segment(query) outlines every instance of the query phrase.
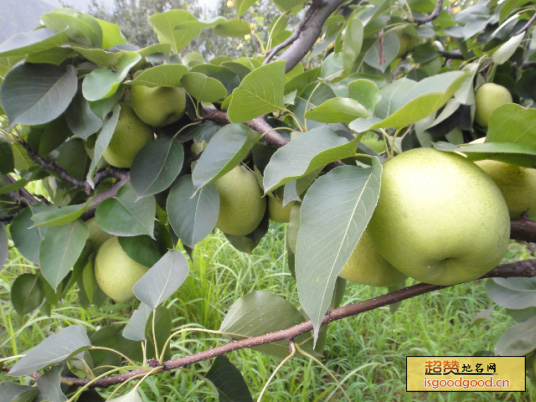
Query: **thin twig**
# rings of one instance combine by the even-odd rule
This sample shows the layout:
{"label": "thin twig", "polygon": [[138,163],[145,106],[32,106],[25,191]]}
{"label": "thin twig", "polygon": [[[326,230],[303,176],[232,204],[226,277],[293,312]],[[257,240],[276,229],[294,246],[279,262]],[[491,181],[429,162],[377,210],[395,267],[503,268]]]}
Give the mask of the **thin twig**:
{"label": "thin twig", "polygon": [[409,21],[417,24],[417,25],[421,25],[426,23],[432,21],[438,17],[442,9],[443,4],[443,0],[438,0],[435,8],[431,14],[429,16],[421,18],[415,18],[411,21]]}
{"label": "thin twig", "polygon": [[524,26],[514,33],[514,37],[515,36],[519,35],[528,30],[535,21],[536,19],[536,12],[528,21]]}
{"label": "thin twig", "polygon": [[[216,357],[233,351],[280,341],[291,341],[298,336],[311,331],[313,327],[312,321],[307,321],[292,327],[278,331],[244,339],[231,341],[223,345],[177,359],[169,360],[163,363],[159,370],[154,370],[153,374],[173,370]],[[450,286],[442,286],[420,283],[384,295],[354,304],[347,305],[327,312],[322,321],[321,325],[325,325],[338,320],[392,304]],[[536,260],[527,260],[514,263],[500,265],[479,279],[501,277],[499,278],[520,277],[536,277]],[[91,388],[103,388],[124,382],[130,379],[147,373],[148,369],[140,369],[123,374],[99,379],[91,384]],[[82,378],[62,377],[62,381],[77,386],[86,386],[91,380]],[[2,367],[2,371],[9,371],[10,367]]]}

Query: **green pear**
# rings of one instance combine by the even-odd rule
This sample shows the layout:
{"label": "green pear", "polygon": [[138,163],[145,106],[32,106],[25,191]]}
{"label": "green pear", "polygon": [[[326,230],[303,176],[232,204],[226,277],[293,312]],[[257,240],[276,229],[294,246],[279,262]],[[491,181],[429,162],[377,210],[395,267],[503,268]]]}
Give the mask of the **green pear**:
{"label": "green pear", "polygon": [[367,229],[374,246],[386,260],[403,273],[419,281],[439,285],[450,285],[478,278],[494,268],[501,260],[507,249],[510,232],[510,220],[507,206],[498,187],[484,171],[466,158],[457,154],[438,151],[430,148],[420,148],[404,152],[384,164],[379,201]]}
{"label": "green pear", "polygon": [[513,101],[511,94],[504,86],[492,83],[484,83],[477,91],[475,97],[475,104],[476,108],[475,117],[475,121],[481,126],[488,127],[489,120],[492,113],[499,107],[505,104],[512,103]]}
{"label": "green pear", "polygon": [[100,247],[104,242],[114,236],[102,230],[98,221],[93,217],[86,222],[89,230],[89,235],[88,239],[91,243],[92,247],[96,249]]}
{"label": "green pear", "polygon": [[179,87],[150,87],[138,85],[131,88],[131,103],[134,110],[138,117],[145,123],[154,127],[161,127],[169,125],[179,120],[184,115],[186,104],[186,94],[184,89]]}
{"label": "green pear", "polygon": [[418,38],[411,35],[407,33],[402,30],[398,30],[395,32],[398,37],[400,45],[397,57],[402,57],[406,55],[410,51],[414,50],[418,43]]}
{"label": "green pear", "polygon": [[488,174],[498,186],[506,202],[511,218],[516,219],[521,218],[522,213],[526,212],[530,218],[536,218],[536,169],[516,166],[497,161],[489,160],[482,160],[475,163]]}
{"label": "green pear", "polygon": [[288,223],[290,218],[290,213],[292,206],[292,202],[288,203],[284,208],[283,205],[283,201],[278,198],[274,197],[268,197],[268,201],[269,217],[273,221],[281,223]]}
{"label": "green pear", "polygon": [[400,272],[387,261],[380,254],[374,247],[366,230],[339,275],[342,278],[354,282],[367,285],[381,287],[389,287],[399,285],[405,281],[407,276]]}
{"label": "green pear", "polygon": [[132,260],[122,248],[117,237],[112,237],[105,242],[99,249],[95,257],[94,270],[97,283],[103,292],[109,297],[118,302],[126,302],[134,297],[133,285],[150,269]]}
{"label": "green pear", "polygon": [[122,102],[119,118],[111,140],[104,152],[103,157],[110,165],[121,168],[130,168],[136,154],[150,141],[154,139],[153,130],[139,119],[128,104]]}
{"label": "green pear", "polygon": [[246,235],[254,231],[263,219],[266,208],[266,202],[262,195],[262,191],[254,174],[245,166],[239,165],[215,181],[215,184],[219,194],[220,200],[220,207],[216,227],[226,234],[233,235]]}

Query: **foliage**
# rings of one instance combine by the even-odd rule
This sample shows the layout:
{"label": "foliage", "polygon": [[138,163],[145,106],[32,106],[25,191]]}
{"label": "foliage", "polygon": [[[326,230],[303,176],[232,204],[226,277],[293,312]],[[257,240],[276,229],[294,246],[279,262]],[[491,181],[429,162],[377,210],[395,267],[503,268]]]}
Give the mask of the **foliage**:
{"label": "foliage", "polygon": [[[0,263],[5,260],[10,242],[31,264],[31,272],[23,272],[12,282],[12,304],[19,314],[29,314],[39,308],[50,314],[75,290],[81,307],[114,310],[107,325],[89,334],[83,325],[57,326],[52,334],[14,364],[9,375],[22,376],[47,369],[37,382],[38,399],[77,400],[89,384],[104,388],[122,382],[108,397],[140,401],[140,384],[149,376],[216,356],[213,351],[183,360],[173,341],[193,323],[174,320],[168,300],[190,282],[185,254],[195,261],[196,246],[215,228],[221,210],[219,183],[240,164],[250,172],[262,205],[268,196],[283,198],[283,204],[303,205],[290,225],[298,239],[287,238],[289,282],[295,280],[301,309],[281,296],[255,287],[250,294],[235,298],[217,332],[214,321],[209,332],[244,340],[225,345],[245,345],[253,336],[281,330],[311,318],[313,333],[276,339],[284,343],[256,344],[261,352],[289,359],[298,353],[314,361],[327,344],[326,327],[321,327],[325,312],[340,305],[346,284],[338,277],[372,217],[381,192],[382,162],[404,151],[421,146],[434,147],[443,152],[462,152],[470,160],[495,159],[526,168],[536,168],[536,140],[532,124],[534,43],[530,8],[518,6],[517,2],[467,4],[460,13],[450,4],[434,11],[434,3],[382,1],[372,4],[332,0],[305,5],[305,1],[273,2],[278,11],[261,34],[255,34],[253,53],[207,59],[213,51],[205,46],[205,56],[191,51],[207,32],[225,38],[252,35],[251,21],[260,21],[252,0],[230,1],[234,14],[201,21],[183,2],[118,0],[115,17],[130,38],[148,20],[155,34],[140,29],[135,46],[128,43],[117,25],[70,9],[57,9],[42,16],[43,27],[0,43],[0,102],[2,106],[0,148]],[[103,158],[118,129],[127,123],[122,112],[129,108],[132,86],[184,87],[188,104],[180,106],[181,119],[162,127],[145,128],[155,135],[125,166],[112,167]],[[87,222],[94,216],[104,234],[119,236],[119,245],[130,259],[151,269],[132,287],[136,300],[113,305],[96,284],[93,268],[97,240]],[[536,338],[524,336],[534,328],[534,301],[520,296],[533,291],[534,279],[517,278],[489,281],[488,291],[494,302],[513,311],[520,322],[508,328],[497,344],[494,353],[531,355],[536,349]],[[252,399],[242,376],[225,357],[217,357],[207,375],[223,401]],[[492,112],[487,130],[474,122],[476,89],[485,81],[504,85],[517,103],[504,105]],[[232,247],[251,254],[269,231],[269,209],[250,234],[225,233]],[[287,30],[289,18],[305,8],[293,32]],[[246,219],[248,205],[233,213],[236,220]],[[464,144],[487,134],[485,144]],[[42,185],[42,194],[31,194],[35,185]],[[143,379],[128,390],[128,384],[139,376]],[[19,396],[34,391],[15,387]],[[135,141],[123,141],[125,150]],[[126,372],[125,377],[114,376],[116,371]],[[62,390],[60,380],[72,386]],[[534,224],[525,216],[522,223]]]}

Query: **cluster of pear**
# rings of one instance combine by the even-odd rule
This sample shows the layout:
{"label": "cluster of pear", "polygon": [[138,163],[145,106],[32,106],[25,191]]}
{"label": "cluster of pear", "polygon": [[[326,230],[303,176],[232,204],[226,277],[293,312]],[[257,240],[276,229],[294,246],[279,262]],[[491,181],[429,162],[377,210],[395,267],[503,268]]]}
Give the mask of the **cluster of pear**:
{"label": "cluster of pear", "polygon": [[186,95],[184,89],[179,87],[151,87],[136,85],[130,89],[130,104],[125,102],[121,103],[121,109],[117,124],[110,142],[103,154],[105,161],[113,166],[121,168],[130,168],[136,154],[150,141],[154,139],[153,128],[167,126],[177,121],[184,115],[186,104]]}
{"label": "cluster of pear", "polygon": [[443,152],[428,148],[419,148],[402,153],[384,164],[379,201],[366,230],[340,276],[351,281],[377,286],[395,286],[403,282],[407,276],[426,283],[445,286],[475,279],[485,274],[498,264],[506,252],[510,233],[510,218],[506,202],[495,182],[473,162],[461,155]]}
{"label": "cluster of pear", "polygon": [[243,165],[239,165],[221,177],[217,179],[215,183],[220,199],[220,207],[216,227],[226,234],[233,235],[247,235],[254,231],[259,225],[263,219],[268,207],[268,215],[271,220],[282,223],[289,222],[290,210],[293,203],[289,203],[284,208],[279,192],[263,198],[263,193],[253,172]]}
{"label": "cluster of pear", "polygon": [[100,289],[109,297],[117,302],[124,302],[128,301],[134,297],[133,287],[136,282],[147,272],[149,268],[136,262],[128,256],[121,246],[118,237],[109,234],[101,229],[97,220],[93,218],[87,221],[89,232],[89,247],[97,251],[94,261],[94,277]]}

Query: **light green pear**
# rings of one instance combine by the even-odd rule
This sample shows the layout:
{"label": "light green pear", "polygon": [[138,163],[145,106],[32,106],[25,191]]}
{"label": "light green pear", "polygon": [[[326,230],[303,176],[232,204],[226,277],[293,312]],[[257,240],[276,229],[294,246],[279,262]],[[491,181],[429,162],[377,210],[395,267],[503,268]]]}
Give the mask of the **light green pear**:
{"label": "light green pear", "polygon": [[283,205],[283,200],[279,199],[275,197],[268,197],[268,201],[269,217],[273,221],[281,223],[288,223],[290,218],[290,213],[292,206],[293,202],[288,203],[284,208]]}
{"label": "light green pear", "polygon": [[379,201],[367,229],[374,246],[385,259],[403,273],[419,281],[439,285],[449,285],[476,279],[494,268],[502,259],[508,246],[510,231],[510,220],[507,206],[501,193],[494,181],[472,162],[463,156],[427,148],[420,148],[404,152],[385,163],[382,175]]}
{"label": "light green pear", "polygon": [[490,160],[482,160],[475,163],[488,174],[498,186],[506,202],[511,218],[516,219],[521,217],[522,213],[526,212],[529,217],[536,218],[536,169],[515,166],[502,162]]}
{"label": "light green pear", "polygon": [[219,193],[220,201],[220,208],[216,227],[226,234],[233,235],[246,235],[254,231],[263,219],[266,208],[266,201],[262,196],[262,191],[255,176],[249,169],[240,164],[214,182]]}
{"label": "light green pear", "polygon": [[150,87],[138,85],[131,88],[131,103],[134,110],[138,117],[145,123],[154,127],[164,127],[177,121],[184,115],[186,104],[186,94],[184,89],[179,87]]}
{"label": "light green pear", "polygon": [[99,249],[95,258],[94,268],[95,276],[98,285],[105,294],[117,302],[126,302],[134,297],[133,285],[150,269],[132,260],[122,248],[117,237],[112,237],[105,242]]}
{"label": "light green pear", "polygon": [[511,94],[505,87],[494,83],[484,83],[477,91],[475,97],[475,104],[476,108],[475,117],[475,121],[481,126],[488,127],[489,119],[494,110],[503,105],[508,103],[512,103],[513,101]]}
{"label": "light green pear", "polygon": [[381,256],[372,243],[366,230],[362,236],[352,254],[340,273],[339,276],[344,279],[354,282],[367,285],[381,287],[389,287],[399,285],[405,281],[407,276],[400,272]]}
{"label": "light green pear", "polygon": [[128,104],[122,102],[120,114],[118,121],[111,140],[104,152],[103,157],[110,165],[121,168],[130,168],[136,154],[150,141],[154,139],[153,130],[139,119]]}
{"label": "light green pear", "polygon": [[98,221],[93,217],[86,222],[89,231],[89,235],[88,239],[91,243],[92,247],[98,248],[107,240],[114,236],[102,230]]}
{"label": "light green pear", "polygon": [[297,237],[300,225],[300,217],[301,203],[296,202],[292,205],[289,216],[289,224],[287,225],[286,236],[286,241],[289,248],[291,252],[295,254],[296,251]]}

